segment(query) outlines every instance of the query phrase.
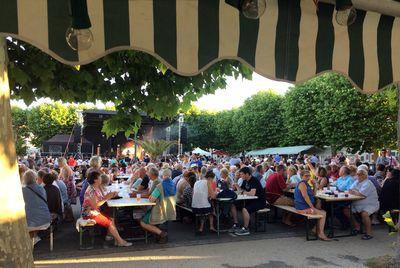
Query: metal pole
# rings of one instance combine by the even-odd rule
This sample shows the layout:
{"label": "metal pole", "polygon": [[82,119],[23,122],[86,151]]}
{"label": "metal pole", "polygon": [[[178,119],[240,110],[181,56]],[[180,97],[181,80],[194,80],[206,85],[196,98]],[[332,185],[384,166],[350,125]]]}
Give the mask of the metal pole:
{"label": "metal pole", "polygon": [[179,122],[178,129],[178,155],[181,155],[182,153],[181,135],[181,130],[183,122],[183,114],[181,114],[179,115],[178,124]]}
{"label": "metal pole", "polygon": [[136,160],[137,156],[137,132],[135,132],[134,139],[134,161]]}

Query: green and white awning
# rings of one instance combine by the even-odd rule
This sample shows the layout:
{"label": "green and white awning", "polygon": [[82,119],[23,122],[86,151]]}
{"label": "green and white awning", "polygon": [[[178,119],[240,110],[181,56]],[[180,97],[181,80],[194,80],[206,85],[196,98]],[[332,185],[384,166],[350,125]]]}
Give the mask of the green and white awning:
{"label": "green and white awning", "polygon": [[394,82],[400,81],[400,19],[368,11],[358,10],[356,23],[346,28],[337,24],[334,17],[334,5],[324,3],[320,3],[318,12],[312,0],[267,0],[267,10],[259,20],[249,20],[223,0],[87,0],[94,38],[94,43],[90,50],[83,52],[75,52],[66,44],[65,33],[70,24],[68,0],[0,0],[0,33],[23,40],[39,48],[65,64],[74,65],[81,65],[89,63],[109,53],[121,50],[132,49],[144,51],[156,57],[177,73],[188,76],[198,74],[217,61],[224,59],[238,59],[248,64],[258,73],[269,78],[294,82],[304,81],[322,72],[332,70],[345,74],[360,88],[365,92],[374,92]]}

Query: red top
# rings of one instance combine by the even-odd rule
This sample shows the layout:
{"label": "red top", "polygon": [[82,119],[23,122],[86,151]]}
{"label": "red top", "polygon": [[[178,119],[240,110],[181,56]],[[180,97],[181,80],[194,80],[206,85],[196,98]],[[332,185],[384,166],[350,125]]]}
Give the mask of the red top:
{"label": "red top", "polygon": [[69,158],[67,162],[68,166],[73,167],[75,167],[77,164],[76,160],[73,158]]}
{"label": "red top", "polygon": [[270,174],[267,180],[266,185],[266,190],[267,200],[269,204],[273,204],[280,196],[284,194],[283,191],[287,186],[283,176],[278,174],[279,173],[273,172],[275,173]]}

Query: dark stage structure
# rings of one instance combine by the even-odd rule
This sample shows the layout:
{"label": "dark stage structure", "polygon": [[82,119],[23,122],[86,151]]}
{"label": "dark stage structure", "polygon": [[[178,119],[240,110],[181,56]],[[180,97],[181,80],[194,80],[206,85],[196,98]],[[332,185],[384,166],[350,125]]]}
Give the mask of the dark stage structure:
{"label": "dark stage structure", "polygon": [[[83,120],[83,129],[82,134],[83,138],[89,141],[93,144],[94,151],[91,153],[96,154],[99,150],[101,155],[116,155],[118,148],[122,149],[126,144],[134,142],[136,136],[132,135],[127,138],[124,132],[119,132],[117,135],[107,138],[105,134],[101,131],[103,126],[103,122],[117,113],[115,111],[103,110],[85,110],[82,112]],[[168,120],[159,121],[151,118],[142,112],[141,116],[142,120],[141,126],[137,134],[136,140],[151,139],[166,139],[166,129],[174,121],[166,121]],[[80,138],[80,128],[79,132],[74,136]]]}

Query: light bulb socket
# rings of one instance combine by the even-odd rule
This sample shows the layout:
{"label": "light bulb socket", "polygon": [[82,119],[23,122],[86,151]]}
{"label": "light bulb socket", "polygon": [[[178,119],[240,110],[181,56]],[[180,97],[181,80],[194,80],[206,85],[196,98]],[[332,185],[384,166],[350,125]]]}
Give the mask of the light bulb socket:
{"label": "light bulb socket", "polygon": [[71,27],[75,29],[88,29],[91,27],[91,23],[87,7],[87,0],[70,0],[71,16],[72,18]]}
{"label": "light bulb socket", "polygon": [[339,11],[346,9],[353,6],[352,0],[336,0],[336,10]]}
{"label": "light bulb socket", "polygon": [[242,0],[225,0],[225,3],[239,10],[240,12],[242,9],[241,4]]}

